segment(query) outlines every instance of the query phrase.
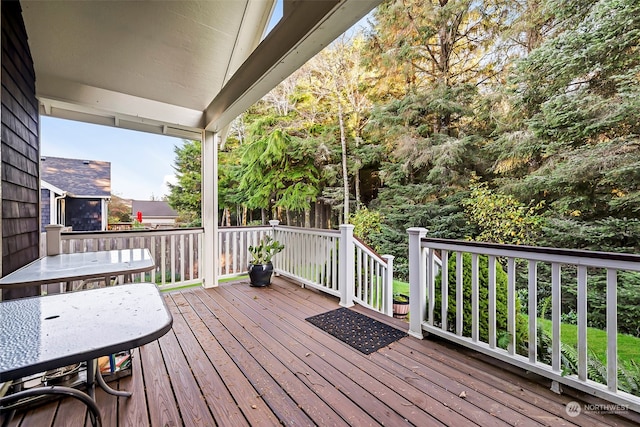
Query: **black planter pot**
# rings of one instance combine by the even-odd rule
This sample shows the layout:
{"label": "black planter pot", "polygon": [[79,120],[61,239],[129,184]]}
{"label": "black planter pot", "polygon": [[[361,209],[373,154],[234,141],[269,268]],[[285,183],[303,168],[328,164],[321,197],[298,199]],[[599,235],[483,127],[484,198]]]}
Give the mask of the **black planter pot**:
{"label": "black planter pot", "polygon": [[249,271],[250,285],[256,287],[262,287],[270,285],[271,278],[273,271],[273,264],[270,262],[266,264],[260,264],[256,265],[252,264],[249,264]]}

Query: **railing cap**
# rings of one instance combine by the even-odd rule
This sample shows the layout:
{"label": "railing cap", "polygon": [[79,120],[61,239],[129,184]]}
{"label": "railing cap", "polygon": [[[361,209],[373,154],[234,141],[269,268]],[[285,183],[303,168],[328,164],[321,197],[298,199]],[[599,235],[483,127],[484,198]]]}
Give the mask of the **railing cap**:
{"label": "railing cap", "polygon": [[469,241],[435,238],[422,238],[423,244],[435,244],[435,246],[451,245],[469,248],[469,252],[473,252],[472,248],[478,250],[487,249],[535,254],[550,255],[568,257],[572,256],[585,258],[610,260],[640,263],[640,255],[628,253],[606,252],[577,249],[570,249],[549,247],[503,244]]}
{"label": "railing cap", "polygon": [[420,227],[411,227],[407,229],[408,234],[413,235],[417,234],[421,236],[421,237],[426,235],[428,231],[426,228]]}
{"label": "railing cap", "polygon": [[65,226],[60,224],[49,224],[44,226],[45,230],[50,230],[61,229],[65,228]]}

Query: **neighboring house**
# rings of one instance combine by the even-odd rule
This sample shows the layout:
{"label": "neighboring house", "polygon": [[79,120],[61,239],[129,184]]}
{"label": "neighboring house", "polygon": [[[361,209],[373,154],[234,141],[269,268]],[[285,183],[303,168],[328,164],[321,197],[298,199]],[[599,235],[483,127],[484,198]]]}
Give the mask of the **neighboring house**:
{"label": "neighboring house", "polygon": [[99,231],[107,229],[108,221],[108,212],[107,203],[111,196],[111,167],[110,162],[103,161],[47,157],[42,157],[40,162],[41,194],[41,232],[47,224],[60,224],[71,227],[73,231]]}
{"label": "neighboring house", "polygon": [[179,214],[173,209],[172,209],[166,201],[148,201],[132,200],[132,219],[136,220],[138,216],[138,212],[140,212],[142,217],[142,223],[147,226],[154,227],[173,227]]}

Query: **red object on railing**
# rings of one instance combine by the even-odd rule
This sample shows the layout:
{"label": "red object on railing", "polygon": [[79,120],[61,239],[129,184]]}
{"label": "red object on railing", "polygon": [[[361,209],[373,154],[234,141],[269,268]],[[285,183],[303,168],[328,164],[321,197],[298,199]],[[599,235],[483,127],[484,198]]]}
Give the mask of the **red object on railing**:
{"label": "red object on railing", "polygon": [[141,223],[142,223],[142,213],[143,212],[139,211],[137,213],[137,221]]}

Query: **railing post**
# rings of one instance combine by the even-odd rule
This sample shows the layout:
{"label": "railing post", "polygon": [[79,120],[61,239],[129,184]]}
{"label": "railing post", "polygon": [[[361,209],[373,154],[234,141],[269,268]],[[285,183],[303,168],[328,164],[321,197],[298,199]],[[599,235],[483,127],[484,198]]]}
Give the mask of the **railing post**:
{"label": "railing post", "polygon": [[340,305],[346,307],[350,307],[354,305],[353,301],[354,287],[354,255],[355,247],[353,237],[354,226],[350,224],[344,224],[340,225],[341,236],[339,246],[339,283],[341,298]]}
{"label": "railing post", "polygon": [[199,264],[198,269],[202,268],[203,287],[207,288],[218,287],[218,266],[220,262],[220,254],[218,230],[218,145],[220,137],[217,133],[203,130],[201,138],[202,162],[201,170],[202,174],[202,189],[201,193],[202,199],[201,207],[202,211],[202,223],[204,231],[202,253],[202,258],[203,264]]}
{"label": "railing post", "polygon": [[427,229],[419,227],[412,227],[407,230],[409,237],[409,272],[410,294],[410,304],[409,309],[410,317],[409,334],[423,340],[422,323],[426,316],[426,298],[425,267],[422,263],[421,258],[421,239],[426,236]]}
{"label": "railing post", "polygon": [[50,224],[45,226],[46,236],[46,255],[48,256],[57,255],[62,253],[62,248],[61,233],[64,227],[63,225],[57,224]]}
{"label": "railing post", "polygon": [[[271,235],[272,239],[276,240],[276,232],[275,227],[279,225],[280,221],[278,220],[270,220],[268,221],[271,228]],[[273,259],[272,262],[274,265],[274,273],[277,277],[278,273],[276,271],[276,267],[275,262]]]}
{"label": "railing post", "polygon": [[390,255],[382,255],[381,257],[387,262],[386,275],[384,282],[385,284],[383,300],[383,313],[389,316],[393,316],[393,266],[394,256]]}

